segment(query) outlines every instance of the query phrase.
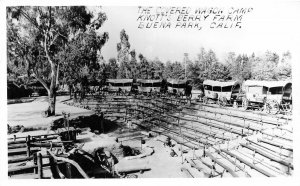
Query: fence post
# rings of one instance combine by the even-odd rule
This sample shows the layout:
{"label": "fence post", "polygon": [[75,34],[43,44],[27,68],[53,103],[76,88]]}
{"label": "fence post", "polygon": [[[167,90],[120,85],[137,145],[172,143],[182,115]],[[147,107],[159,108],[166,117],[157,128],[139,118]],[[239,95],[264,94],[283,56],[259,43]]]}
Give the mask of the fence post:
{"label": "fence post", "polygon": [[30,135],[28,135],[26,139],[27,155],[27,157],[30,157]]}
{"label": "fence post", "polygon": [[37,159],[38,173],[38,178],[41,179],[43,178],[42,161],[42,154],[39,152],[37,155]]}
{"label": "fence post", "polygon": [[72,178],[72,172],[71,168],[72,168],[71,164],[67,162],[66,164],[66,168],[67,178]]}
{"label": "fence post", "polygon": [[[37,153],[34,153],[33,155],[33,159],[34,165],[37,165]],[[38,174],[38,167],[34,168],[34,173],[37,174]]]}

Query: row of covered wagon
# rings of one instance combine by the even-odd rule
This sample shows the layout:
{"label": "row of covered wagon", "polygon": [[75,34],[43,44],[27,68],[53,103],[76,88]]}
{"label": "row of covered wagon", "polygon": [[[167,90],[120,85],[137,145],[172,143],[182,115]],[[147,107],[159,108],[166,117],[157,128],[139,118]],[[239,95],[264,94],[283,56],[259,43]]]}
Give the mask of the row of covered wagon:
{"label": "row of covered wagon", "polygon": [[108,91],[117,92],[122,92],[124,93],[129,92],[150,93],[162,93],[160,92],[166,93],[164,92],[170,93],[175,95],[184,96],[191,95],[190,90],[191,92],[192,88],[189,84],[189,81],[185,80],[178,80],[172,79],[164,80],[160,80],[138,79],[107,79],[106,82],[106,87]]}
{"label": "row of covered wagon", "polygon": [[281,111],[289,114],[292,110],[292,85],[291,81],[261,81],[247,80],[242,83],[238,81],[224,82],[207,80],[203,82],[204,92],[203,103],[213,102],[218,104],[221,106],[225,106],[230,105],[234,107],[238,107],[239,106],[245,110],[249,108],[257,108],[265,111],[269,113],[275,114]]}
{"label": "row of covered wagon", "polygon": [[[226,106],[239,107],[245,110],[249,108],[257,108],[274,114],[280,111],[287,112],[291,112],[292,108],[292,85],[291,81],[260,81],[248,80],[243,82],[235,81],[231,81],[227,82],[219,81],[205,80],[203,83],[203,89],[198,91],[196,97],[201,100],[206,104],[211,103],[215,103],[221,106]],[[177,80],[173,79],[161,80],[127,79],[108,79],[106,82],[106,88],[110,91],[130,92],[135,91],[141,93],[169,93],[174,95],[183,96],[190,98],[195,96],[191,95],[197,90],[193,90],[188,80]]]}

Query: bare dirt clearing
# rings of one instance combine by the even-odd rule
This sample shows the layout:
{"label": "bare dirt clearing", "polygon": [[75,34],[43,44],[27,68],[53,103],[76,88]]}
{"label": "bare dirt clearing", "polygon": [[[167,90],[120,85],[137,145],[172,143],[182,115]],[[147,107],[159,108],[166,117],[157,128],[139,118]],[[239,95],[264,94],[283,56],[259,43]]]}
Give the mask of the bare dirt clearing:
{"label": "bare dirt clearing", "polygon": [[55,117],[50,117],[46,118],[42,117],[41,112],[46,109],[48,105],[47,98],[48,97],[40,97],[38,98],[34,101],[29,103],[13,104],[7,105],[8,111],[8,124],[11,126],[22,125],[26,128],[33,127],[46,127],[53,121],[57,119],[62,117],[62,113],[63,111],[69,113],[71,113],[71,117],[73,117],[85,115],[90,115],[94,113],[93,111],[88,110],[80,108],[74,107],[69,106],[61,103],[62,101],[70,99],[69,98],[69,96],[58,96],[57,98],[56,109],[56,113],[57,113]]}

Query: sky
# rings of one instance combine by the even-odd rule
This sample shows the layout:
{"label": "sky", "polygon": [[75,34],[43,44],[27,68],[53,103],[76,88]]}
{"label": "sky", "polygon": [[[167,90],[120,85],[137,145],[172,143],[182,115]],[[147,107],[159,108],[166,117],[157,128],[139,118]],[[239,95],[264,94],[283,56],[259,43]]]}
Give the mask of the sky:
{"label": "sky", "polygon": [[[218,58],[222,63],[229,52],[234,52],[238,54],[262,54],[268,50],[276,53],[280,55],[289,49],[293,53],[294,47],[292,44],[300,30],[294,26],[299,20],[296,14],[300,7],[300,2],[293,2],[276,2],[272,3],[271,2],[261,3],[250,3],[245,5],[233,4],[219,4],[215,7],[208,4],[204,6],[190,6],[191,10],[198,8],[213,7],[222,8],[226,11],[232,8],[254,8],[248,13],[243,16],[241,26],[243,28],[235,29],[222,28],[216,29],[209,28],[211,22],[201,22],[206,24],[202,30],[192,29],[187,28],[183,29],[178,28],[150,29],[142,29],[138,28],[139,24],[138,18],[140,14],[138,6],[103,6],[102,9],[107,15],[108,19],[100,29],[101,32],[109,32],[109,40],[102,49],[102,54],[107,62],[109,58],[118,56],[116,46],[120,39],[120,32],[123,28],[129,36],[129,41],[131,45],[130,50],[135,49],[137,54],[142,53],[146,58],[151,59],[158,58],[164,62],[169,60],[174,61],[183,61],[184,53],[188,53],[191,60],[196,59],[201,47],[204,47],[206,50],[211,49],[216,52]],[[156,6],[150,10],[156,11],[158,7]],[[174,24],[175,15],[172,20]]]}

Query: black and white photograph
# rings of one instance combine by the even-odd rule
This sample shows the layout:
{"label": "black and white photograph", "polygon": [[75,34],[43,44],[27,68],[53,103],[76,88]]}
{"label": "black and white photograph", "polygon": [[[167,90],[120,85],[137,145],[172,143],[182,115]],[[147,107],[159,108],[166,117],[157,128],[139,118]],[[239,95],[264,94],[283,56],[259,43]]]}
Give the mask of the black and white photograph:
{"label": "black and white photograph", "polygon": [[289,185],[293,184],[299,168],[299,156],[297,143],[299,106],[297,99],[299,88],[297,82],[300,29],[296,27],[299,21],[300,1],[252,1],[239,2],[221,1],[190,3],[186,1],[181,4],[171,1],[154,4],[117,2],[113,4],[100,1],[80,1],[73,4],[47,4],[36,1],[14,3],[7,0],[2,6],[1,13],[2,60],[1,86],[8,88],[1,91],[1,103],[4,108],[1,118],[2,139],[1,156],[5,161],[1,168],[5,168],[3,179],[9,180],[26,179],[107,179],[182,178],[189,180],[218,180],[218,184],[232,179],[236,182],[255,179],[271,180],[280,178],[288,180]]}

